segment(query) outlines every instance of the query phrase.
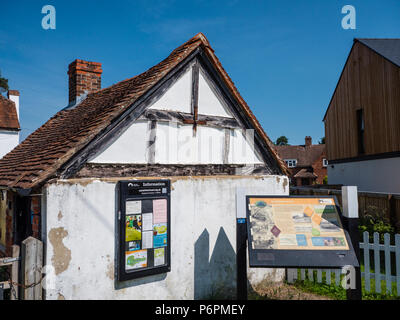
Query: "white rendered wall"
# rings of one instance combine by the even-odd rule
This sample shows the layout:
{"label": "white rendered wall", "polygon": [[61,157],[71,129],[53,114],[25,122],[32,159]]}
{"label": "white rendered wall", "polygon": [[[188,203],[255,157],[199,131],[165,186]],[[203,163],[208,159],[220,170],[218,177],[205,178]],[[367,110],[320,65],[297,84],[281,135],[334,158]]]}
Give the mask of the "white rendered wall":
{"label": "white rendered wall", "polygon": [[191,113],[191,97],[192,75],[192,71],[190,67],[160,98],[149,108],[152,109],[165,110],[182,112]]}
{"label": "white rendered wall", "polygon": [[[188,299],[210,297],[213,291],[221,289],[234,298],[236,283],[236,201],[235,196],[237,187],[246,188],[247,192],[257,194],[287,195],[289,188],[287,177],[279,176],[249,177],[191,177],[171,177],[171,272],[118,283],[115,279],[115,240],[117,235],[115,222],[116,212],[116,180],[101,180],[90,179],[62,180],[47,186],[43,191],[45,195],[46,233],[46,264],[56,269],[54,288],[46,290],[46,299]],[[257,269],[248,269],[249,282],[253,285],[267,278],[277,281],[283,280],[284,271],[280,269]]]}
{"label": "white rendered wall", "polygon": [[118,139],[98,154],[88,161],[94,163],[147,163],[146,154],[147,145],[149,138],[149,126],[147,121],[137,121],[130,126]]}
{"label": "white rendered wall", "polygon": [[1,158],[13,149],[19,144],[19,132],[10,131],[0,130],[0,158]]}
{"label": "white rendered wall", "polygon": [[17,116],[19,120],[19,103],[20,97],[15,95],[9,95],[9,100],[13,101],[15,104],[17,115]]}
{"label": "white rendered wall", "polygon": [[359,191],[365,191],[391,193],[400,193],[400,158],[389,158],[385,159],[382,159],[344,163],[328,165],[328,184],[340,184],[352,186],[357,186]]}
{"label": "white rendered wall", "polygon": [[216,116],[228,117],[233,118],[232,114],[228,110],[228,106],[226,106],[225,102],[220,100],[217,96],[208,82],[209,81],[204,74],[204,72],[200,69],[199,80],[199,114],[213,115]]}

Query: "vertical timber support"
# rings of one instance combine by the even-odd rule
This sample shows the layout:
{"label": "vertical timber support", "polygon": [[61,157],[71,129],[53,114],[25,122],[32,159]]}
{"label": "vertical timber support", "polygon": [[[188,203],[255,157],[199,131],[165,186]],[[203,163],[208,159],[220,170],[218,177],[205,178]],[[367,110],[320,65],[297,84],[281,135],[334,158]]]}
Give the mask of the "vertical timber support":
{"label": "vertical timber support", "polygon": [[[11,288],[11,292],[10,296],[11,300],[18,300],[19,294],[19,288],[16,284],[20,283],[19,282],[19,270],[20,260],[15,260],[17,261],[13,261],[11,269],[11,279],[12,283]],[[12,257],[15,258],[19,258],[20,254],[20,247],[17,245],[13,245],[12,248]]]}
{"label": "vertical timber support", "polygon": [[42,291],[41,278],[42,274],[43,252],[43,245],[41,241],[33,237],[29,237],[22,242],[22,284],[24,285],[24,289],[20,291],[22,291],[22,300],[42,300]]}
{"label": "vertical timber support", "polygon": [[[358,261],[360,261],[360,250],[359,243],[360,243],[358,226],[359,224],[358,199],[358,194],[356,186],[342,186],[342,194],[343,214],[345,226],[348,232],[351,239],[352,245],[356,255]],[[348,288],[346,293],[348,300],[362,300],[362,294],[361,271],[359,266],[354,268],[355,274],[352,275],[355,276],[355,281],[351,281],[349,282],[356,284],[352,287]]]}
{"label": "vertical timber support", "polygon": [[237,279],[237,300],[247,300],[247,261],[246,257],[247,251],[247,234],[246,211],[246,205],[245,192],[243,188],[238,188],[236,192],[236,249]]}

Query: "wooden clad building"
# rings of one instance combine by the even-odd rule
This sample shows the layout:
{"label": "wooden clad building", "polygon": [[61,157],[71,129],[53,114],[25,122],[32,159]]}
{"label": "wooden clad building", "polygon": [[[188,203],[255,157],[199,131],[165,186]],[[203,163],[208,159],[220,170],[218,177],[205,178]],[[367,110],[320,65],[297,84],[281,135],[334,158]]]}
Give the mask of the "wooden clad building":
{"label": "wooden clad building", "polygon": [[327,110],[324,117],[326,141],[326,151],[329,162],[328,173],[328,180],[330,184],[349,184],[358,185],[360,189],[367,191],[396,192],[400,193],[400,61],[400,39],[355,39],[351,50]]}

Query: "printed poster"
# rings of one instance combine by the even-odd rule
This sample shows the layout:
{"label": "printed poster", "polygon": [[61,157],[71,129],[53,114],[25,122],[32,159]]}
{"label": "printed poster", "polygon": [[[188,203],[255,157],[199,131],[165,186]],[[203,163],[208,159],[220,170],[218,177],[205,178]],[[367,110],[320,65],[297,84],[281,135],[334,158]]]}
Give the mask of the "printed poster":
{"label": "printed poster", "polygon": [[158,200],[153,200],[153,222],[154,224],[167,223],[167,200],[165,199],[156,199]]}
{"label": "printed poster", "polygon": [[164,265],[165,263],[165,248],[158,248],[154,249],[154,266]]}
{"label": "printed poster", "polygon": [[126,201],[126,215],[135,214],[140,214],[142,209],[142,201],[138,200],[139,201]]}
{"label": "printed poster", "polygon": [[143,213],[142,216],[142,229],[143,231],[152,230],[153,228],[153,214],[151,213]]}
{"label": "printed poster", "polygon": [[126,266],[125,264],[126,270],[130,270],[135,269],[147,267],[147,250],[140,250],[138,251],[132,251],[126,252]]}
{"label": "printed poster", "polygon": [[154,244],[154,248],[166,246],[167,244],[167,224],[165,223],[160,223],[158,224],[154,224],[153,231],[154,238],[153,240]]}
{"label": "printed poster", "polygon": [[149,231],[143,231],[142,236],[142,245],[143,249],[153,248],[153,231],[151,230]]}
{"label": "printed poster", "polygon": [[307,250],[311,249],[316,250],[349,250],[349,248],[341,222],[339,217],[334,199],[329,198],[249,198],[249,222],[252,238],[252,249],[274,249]]}
{"label": "printed poster", "polygon": [[126,242],[134,241],[137,240],[141,240],[142,220],[140,213],[139,215],[127,215],[126,218]]}

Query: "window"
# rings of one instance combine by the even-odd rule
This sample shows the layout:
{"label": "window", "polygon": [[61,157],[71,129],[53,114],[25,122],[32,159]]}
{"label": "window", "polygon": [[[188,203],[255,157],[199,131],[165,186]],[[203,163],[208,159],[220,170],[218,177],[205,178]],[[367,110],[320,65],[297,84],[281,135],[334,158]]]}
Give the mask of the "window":
{"label": "window", "polygon": [[324,158],[322,162],[323,162],[323,167],[327,167],[328,165],[328,160]]}
{"label": "window", "polygon": [[283,161],[285,161],[289,168],[293,168],[296,167],[297,163],[297,159],[286,159]]}
{"label": "window", "polygon": [[363,154],[365,153],[364,134],[364,120],[363,111],[364,110],[360,109],[358,110],[357,111],[357,119],[358,143],[358,154]]}

